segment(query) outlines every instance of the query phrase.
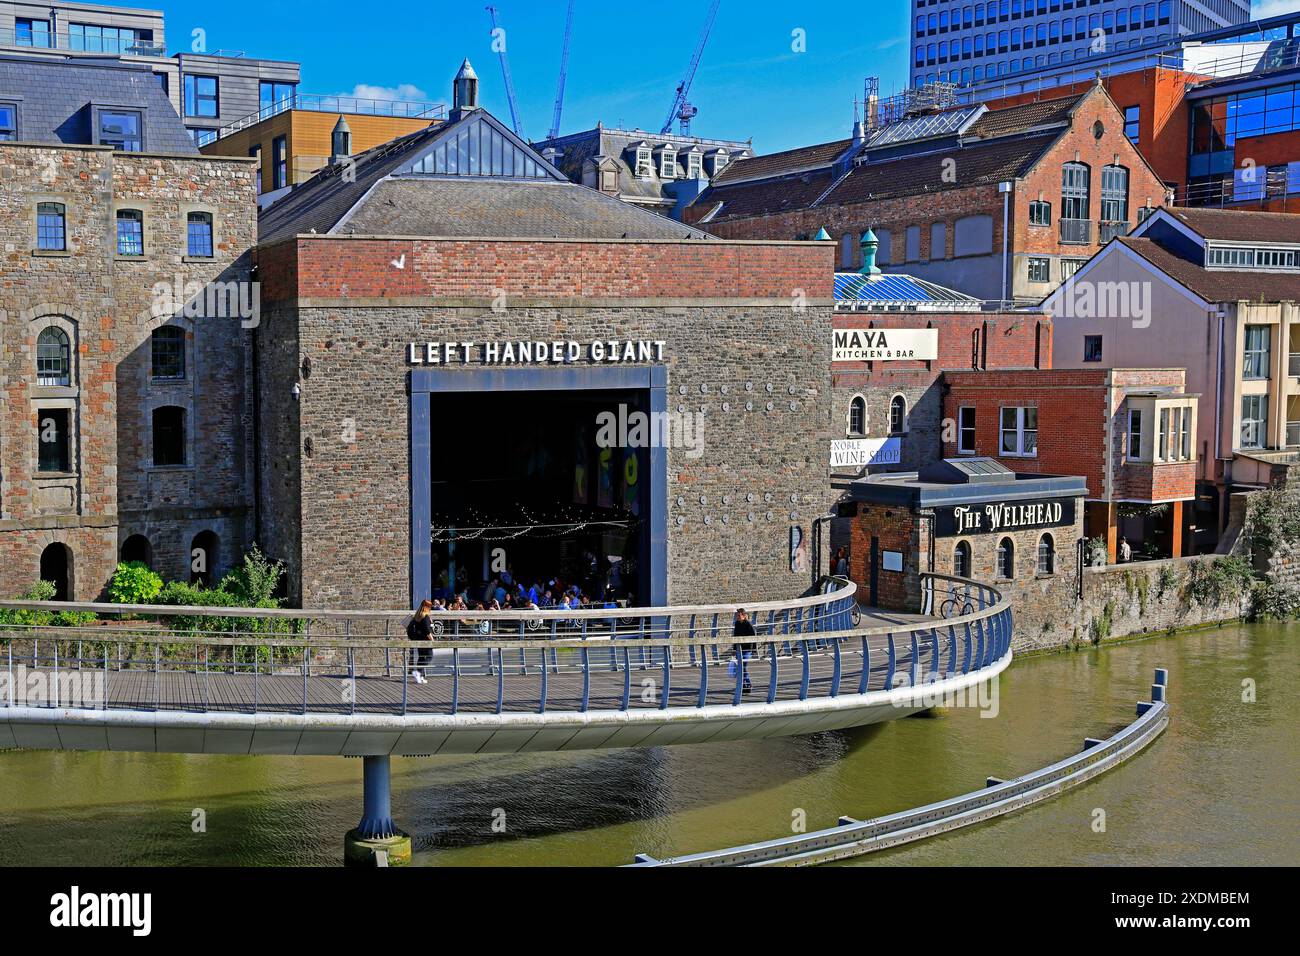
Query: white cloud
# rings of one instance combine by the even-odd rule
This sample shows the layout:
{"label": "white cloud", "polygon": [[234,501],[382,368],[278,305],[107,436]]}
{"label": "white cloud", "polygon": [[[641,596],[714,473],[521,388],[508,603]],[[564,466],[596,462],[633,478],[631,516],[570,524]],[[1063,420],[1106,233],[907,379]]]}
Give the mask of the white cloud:
{"label": "white cloud", "polygon": [[1257,0],[1252,5],[1252,19],[1260,19],[1300,11],[1300,0]]}
{"label": "white cloud", "polygon": [[354,97],[359,99],[428,101],[429,97],[422,89],[412,84],[403,83],[393,87],[388,87],[366,84],[357,84],[351,92],[342,95]]}

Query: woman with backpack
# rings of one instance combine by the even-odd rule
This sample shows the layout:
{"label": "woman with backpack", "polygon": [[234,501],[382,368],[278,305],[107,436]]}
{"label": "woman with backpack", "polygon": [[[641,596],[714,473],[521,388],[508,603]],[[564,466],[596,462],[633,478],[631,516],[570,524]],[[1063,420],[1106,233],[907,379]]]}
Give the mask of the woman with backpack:
{"label": "woman with backpack", "polygon": [[[407,625],[407,636],[409,640],[419,642],[432,642],[434,629],[431,614],[433,607],[432,601],[424,600],[420,605],[415,615]],[[432,647],[418,647],[413,650],[413,660],[410,678],[417,684],[427,683],[424,671],[432,662]]]}

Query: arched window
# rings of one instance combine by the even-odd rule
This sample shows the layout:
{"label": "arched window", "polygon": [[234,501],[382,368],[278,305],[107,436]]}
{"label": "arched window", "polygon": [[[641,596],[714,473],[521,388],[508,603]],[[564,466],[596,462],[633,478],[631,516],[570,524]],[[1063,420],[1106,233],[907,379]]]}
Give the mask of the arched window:
{"label": "arched window", "polygon": [[40,580],[51,582],[55,587],[54,601],[70,601],[73,594],[73,556],[67,545],[57,542],[47,546],[42,553],[40,559]]}
{"label": "arched window", "polygon": [[196,535],[191,544],[190,561],[190,582],[210,585],[216,580],[219,566],[219,540],[216,534],[208,529]]}
{"label": "arched window", "polygon": [[903,396],[897,395],[892,398],[890,405],[890,435],[902,435],[906,430],[906,402]]}
{"label": "arched window", "polygon": [[998,577],[1011,580],[1014,576],[1014,542],[1008,537],[1000,540],[996,554],[996,567]]}
{"label": "arched window", "polygon": [[851,401],[849,413],[849,434],[854,435],[866,435],[867,431],[865,399],[861,396],[855,396]]}
{"label": "arched window", "polygon": [[70,346],[67,334],[60,328],[50,326],[40,332],[37,342],[37,384],[43,386],[69,386],[71,381],[70,368]]}
{"label": "arched window", "polygon": [[174,406],[165,406],[154,409],[152,418],[153,430],[153,463],[155,467],[180,466],[185,464],[185,448],[186,442],[185,409]]}
{"label": "arched window", "polygon": [[150,543],[145,536],[136,534],[129,537],[123,542],[120,551],[120,559],[122,563],[138,562],[152,567],[152,556]]}
{"label": "arched window", "polygon": [[175,326],[163,326],[153,331],[151,338],[151,374],[154,379],[184,380],[186,373],[185,350],[185,333],[182,328]]}
{"label": "arched window", "polygon": [[1050,534],[1044,534],[1039,540],[1037,552],[1037,573],[1043,575],[1050,575],[1055,573],[1055,559],[1054,540]]}
{"label": "arched window", "polygon": [[971,578],[971,547],[968,542],[962,541],[957,544],[954,550],[953,565],[953,573],[955,577]]}
{"label": "arched window", "polygon": [[[1062,193],[1061,218],[1078,222],[1089,220],[1090,188],[1090,168],[1082,163],[1068,162],[1062,166]],[[1068,241],[1069,237],[1063,234],[1062,239]]]}
{"label": "arched window", "polygon": [[1129,172],[1124,166],[1108,165],[1102,168],[1101,205],[1101,220],[1105,223],[1127,223],[1128,219]]}

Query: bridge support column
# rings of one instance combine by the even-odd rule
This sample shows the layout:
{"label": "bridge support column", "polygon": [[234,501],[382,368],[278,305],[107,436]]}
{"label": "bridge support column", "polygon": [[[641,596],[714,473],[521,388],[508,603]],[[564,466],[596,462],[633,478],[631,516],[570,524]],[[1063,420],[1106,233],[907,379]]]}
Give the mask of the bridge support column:
{"label": "bridge support column", "polygon": [[345,834],[344,865],[363,867],[384,865],[391,866],[406,866],[411,860],[411,838],[397,828],[391,814],[390,759],[388,755],[364,756],[363,781],[364,793],[363,816],[357,827]]}

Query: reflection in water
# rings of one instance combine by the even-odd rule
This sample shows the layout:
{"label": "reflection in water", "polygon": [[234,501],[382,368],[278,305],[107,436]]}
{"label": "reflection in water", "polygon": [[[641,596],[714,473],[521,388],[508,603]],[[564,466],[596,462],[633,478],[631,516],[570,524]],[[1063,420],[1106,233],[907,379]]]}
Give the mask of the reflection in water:
{"label": "reflection in water", "polygon": [[[1131,763],[1057,800],[999,821],[856,861],[856,865],[1300,863],[1300,751],[1293,734],[1300,721],[1300,627],[1259,624],[1021,661],[1002,677],[999,717],[984,720],[973,709],[810,737],[647,750],[394,760],[394,813],[414,839],[417,865],[622,864],[641,851],[661,856],[778,837],[803,818],[810,829],[829,826],[843,813],[861,818],[904,809],[976,789],[988,775],[1008,777],[1041,767],[1078,749],[1084,736],[1104,736],[1131,719],[1135,701],[1147,694],[1155,666],[1170,667],[1173,720],[1164,737]],[[338,865],[342,836],[360,814],[360,761],[335,758],[249,758],[175,755],[12,752],[0,755],[0,864]],[[1256,684],[1257,702],[1242,702],[1242,680]],[[1093,812],[1106,810],[1106,833],[1093,832]],[[206,833],[193,832],[195,810],[206,815]]]}

